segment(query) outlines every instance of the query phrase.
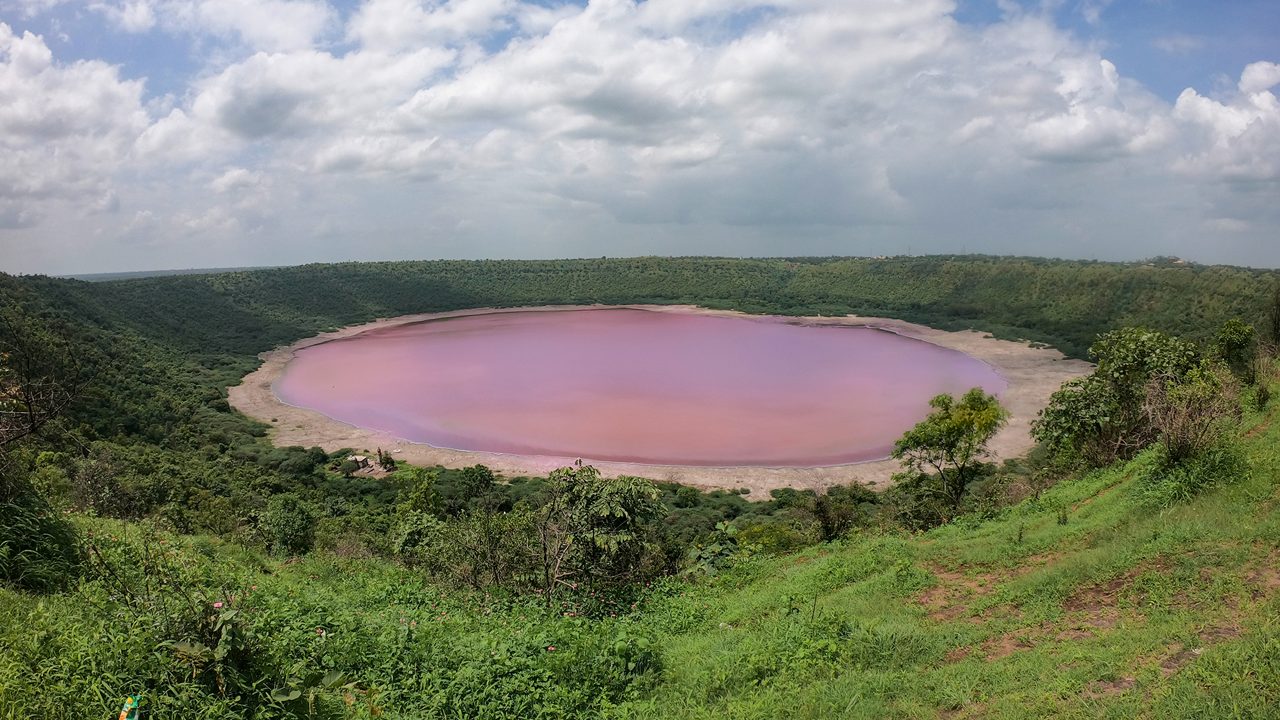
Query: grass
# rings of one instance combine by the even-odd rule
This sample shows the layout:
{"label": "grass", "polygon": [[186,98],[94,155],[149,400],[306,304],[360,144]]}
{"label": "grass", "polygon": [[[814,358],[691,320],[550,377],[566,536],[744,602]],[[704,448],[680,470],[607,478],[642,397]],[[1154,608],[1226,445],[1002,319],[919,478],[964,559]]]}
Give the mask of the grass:
{"label": "grass", "polygon": [[[1137,502],[1134,479],[1146,458],[1066,482],[988,522],[947,526],[916,537],[863,537],[749,565],[742,579],[694,591],[697,599],[651,603],[650,616],[697,614],[699,620],[662,634],[666,674],[655,692],[616,711],[615,717],[761,718],[1102,717],[1127,718],[1280,717],[1280,440],[1268,417],[1252,416],[1245,444],[1253,469],[1250,477],[1167,511],[1153,511]],[[1057,507],[1068,507],[1068,522],[1059,525]]]}
{"label": "grass", "polygon": [[[208,673],[182,664],[166,642],[176,639],[160,605],[131,610],[109,583],[89,578],[68,592],[39,596],[0,589],[0,718],[108,717],[126,693],[144,691],[155,718],[316,717],[779,718],[1280,718],[1280,428],[1267,413],[1246,416],[1241,441],[1252,467],[1249,477],[1164,511],[1142,504],[1138,483],[1149,457],[1066,481],[990,520],[961,522],[923,534],[868,534],[778,557],[753,556],[717,578],[694,584],[672,579],[658,584],[613,617],[585,621],[570,604],[548,612],[535,601],[445,591],[390,563],[317,554],[291,562],[269,559],[217,539],[177,537],[114,521],[80,520],[115,558],[131,558],[148,546],[203,609],[218,599],[237,609],[258,685],[241,687],[240,700],[223,696]],[[318,671],[340,673],[344,687],[315,693],[315,704],[269,700],[268,690],[307,686],[300,677]]]}

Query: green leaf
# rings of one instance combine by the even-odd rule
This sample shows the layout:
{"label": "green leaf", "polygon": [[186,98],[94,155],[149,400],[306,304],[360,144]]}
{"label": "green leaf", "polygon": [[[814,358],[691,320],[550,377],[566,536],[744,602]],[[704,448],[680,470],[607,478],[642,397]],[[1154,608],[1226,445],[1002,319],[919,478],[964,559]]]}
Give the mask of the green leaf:
{"label": "green leaf", "polygon": [[272,700],[282,703],[289,702],[296,700],[301,696],[301,691],[295,689],[291,690],[286,688],[274,690],[271,694]]}

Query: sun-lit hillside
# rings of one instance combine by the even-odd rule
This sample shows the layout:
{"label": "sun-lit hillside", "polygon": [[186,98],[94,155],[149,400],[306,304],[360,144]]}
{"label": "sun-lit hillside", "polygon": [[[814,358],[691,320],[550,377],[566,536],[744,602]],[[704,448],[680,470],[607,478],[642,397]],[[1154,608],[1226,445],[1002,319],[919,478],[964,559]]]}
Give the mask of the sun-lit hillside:
{"label": "sun-lit hillside", "polygon": [[[1274,717],[1280,697],[1280,423],[1276,423],[1277,367],[1264,342],[1278,321],[1271,274],[1232,268],[1087,264],[992,257],[889,260],[638,260],[317,266],[97,283],[0,276],[0,458],[0,719],[106,717],[137,694],[147,718],[397,717],[490,718]],[[815,491],[783,488],[754,503],[736,488],[706,492],[654,478],[600,478],[591,468],[567,467],[544,476],[495,478],[485,467],[417,468],[378,450],[275,447],[268,427],[231,410],[225,390],[256,364],[255,354],[326,329],[382,316],[463,306],[591,302],[690,303],[784,313],[878,312],[1012,336],[1093,343],[1097,369],[1053,398],[1029,457],[909,471],[882,494],[852,483]],[[934,408],[916,429],[986,417],[987,439],[1003,418],[995,398],[977,390]],[[911,431],[920,453],[937,437]]]}
{"label": "sun-lit hillside", "polygon": [[[1274,411],[1245,418],[1242,443],[1252,465],[1249,477],[1169,510],[1153,511],[1140,500],[1149,456],[1071,479],[990,519],[969,519],[919,535],[867,532],[791,554],[745,558],[720,575],[693,581],[667,579],[587,619],[580,601],[545,610],[537,599],[503,599],[442,587],[384,561],[321,553],[282,561],[210,536],[181,537],[144,524],[81,519],[110,573],[51,597],[0,590],[0,693],[5,717],[95,717],[124,695],[146,685],[157,717],[226,718],[236,713],[207,680],[210,668],[243,689],[262,682],[307,696],[318,689],[318,717],[553,717],[668,718],[1097,717],[1138,718],[1273,717],[1280,700],[1280,563],[1280,427]],[[187,602],[212,609],[203,633],[218,645],[177,655],[163,627],[186,611]]]}

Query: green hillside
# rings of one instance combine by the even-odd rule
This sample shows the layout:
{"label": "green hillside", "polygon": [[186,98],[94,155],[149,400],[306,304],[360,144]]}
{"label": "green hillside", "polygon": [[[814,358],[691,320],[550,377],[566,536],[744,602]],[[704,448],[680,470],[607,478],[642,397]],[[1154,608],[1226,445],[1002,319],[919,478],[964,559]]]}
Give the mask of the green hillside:
{"label": "green hillside", "polygon": [[[1280,701],[1280,464],[1274,359],[1256,365],[1244,320],[1270,338],[1274,273],[1163,262],[1129,265],[1010,258],[956,257],[884,259],[659,259],[345,264],[95,282],[0,276],[0,719],[114,717],[126,695],[141,693],[147,718],[591,718],[1276,717]],[[978,467],[957,504],[939,511],[929,476],[912,477],[880,496],[855,486],[814,493],[778,490],[768,502],[637,480],[599,481],[584,469],[496,482],[481,467],[457,471],[399,467],[385,476],[353,475],[339,452],[270,446],[265,427],[230,410],[224,389],[256,364],[256,353],[333,327],[408,312],[569,302],[694,303],[759,312],[875,314],[1049,342],[1080,356],[1104,331],[1140,325],[1189,339],[1142,332],[1109,334],[1098,376],[1062,397],[1047,444],[1027,459]],[[558,553],[574,572],[544,576],[547,552]]]}
{"label": "green hillside", "polygon": [[[882,718],[887,717],[1268,718],[1280,702],[1280,427],[1272,413],[1247,417],[1242,438],[1253,468],[1248,479],[1157,514],[1138,502],[1137,487],[1149,457],[1066,481],[990,520],[958,523],[918,535],[869,532],[788,555],[745,558],[725,574],[698,582],[661,581],[612,615],[583,619],[569,605],[545,613],[538,603],[445,589],[390,563],[315,553],[304,559],[277,560],[210,536],[180,537],[142,525],[87,519],[79,521],[118,566],[182,588],[198,603],[220,600],[237,613],[234,634],[222,642],[254,649],[248,666],[286,688],[290,676],[300,688],[307,674],[342,673],[336,687],[319,693],[316,717]],[[167,656],[161,602],[133,608],[107,577],[49,597],[0,589],[0,705],[3,717],[102,718],[115,700],[142,686],[152,689],[157,717],[224,718],[235,714],[207,683]]]}
{"label": "green hillside", "polygon": [[882,315],[953,328],[969,327],[1045,342],[1081,358],[1098,333],[1117,327],[1137,324],[1195,339],[1204,339],[1228,317],[1259,318],[1277,276],[1273,271],[1159,262],[1133,264],[975,256],[933,256],[929,257],[752,259],[706,258],[646,258],[534,261],[457,261],[348,263],[91,283],[41,278],[7,279],[41,295],[57,307],[199,353],[234,354],[255,352],[329,328],[395,315],[473,307],[582,303],[690,303],[748,311],[801,315],[842,314]]}

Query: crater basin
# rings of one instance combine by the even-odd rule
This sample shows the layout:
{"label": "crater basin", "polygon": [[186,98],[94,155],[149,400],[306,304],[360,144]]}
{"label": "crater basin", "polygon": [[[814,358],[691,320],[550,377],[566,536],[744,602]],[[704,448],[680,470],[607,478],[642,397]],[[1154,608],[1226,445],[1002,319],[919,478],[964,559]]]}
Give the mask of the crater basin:
{"label": "crater basin", "polygon": [[744,317],[624,308],[495,312],[380,328],[298,350],[273,388],[285,403],[317,411],[345,423],[441,448],[661,465],[809,467],[854,463],[887,457],[897,437],[929,413],[928,400],[939,393],[959,394],[975,386],[999,394],[1007,382],[987,364],[958,351],[870,327],[803,323],[775,317]]}

